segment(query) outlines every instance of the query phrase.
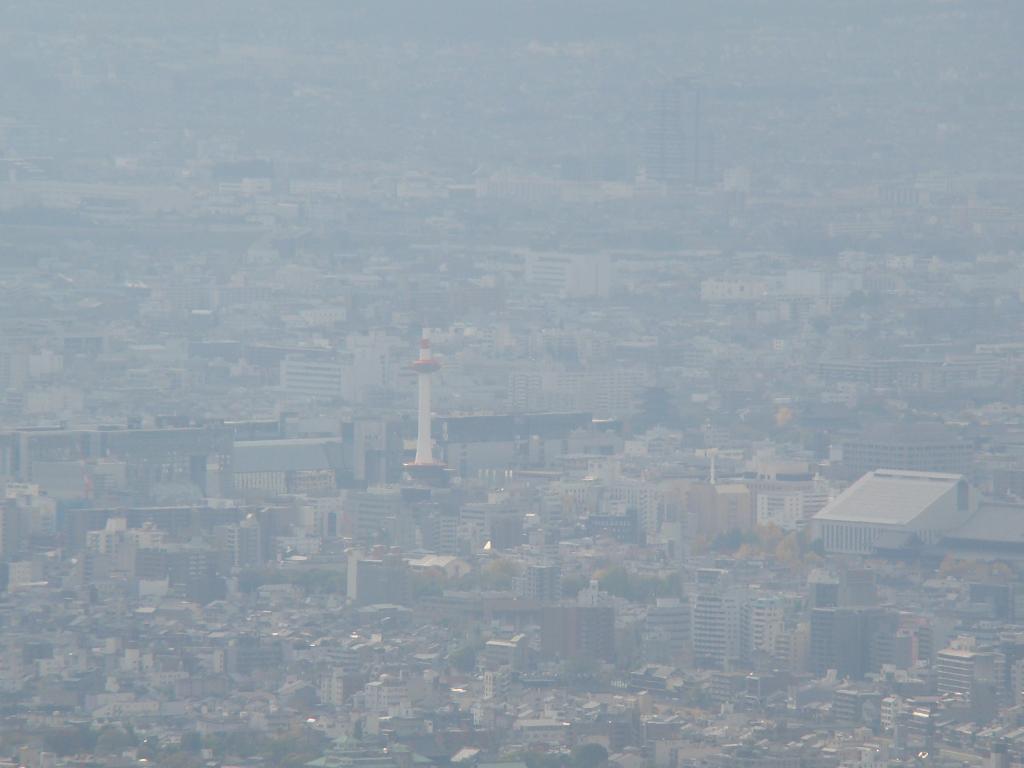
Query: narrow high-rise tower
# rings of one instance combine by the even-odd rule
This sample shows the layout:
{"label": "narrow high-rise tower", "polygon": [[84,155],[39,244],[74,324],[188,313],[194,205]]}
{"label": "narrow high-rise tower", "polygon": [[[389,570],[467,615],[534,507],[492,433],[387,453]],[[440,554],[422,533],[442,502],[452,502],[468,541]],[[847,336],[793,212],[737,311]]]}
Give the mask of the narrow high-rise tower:
{"label": "narrow high-rise tower", "polygon": [[432,417],[431,408],[431,375],[440,368],[439,362],[432,357],[429,338],[428,340],[425,330],[420,343],[419,357],[411,366],[417,374],[418,384],[418,409],[416,450],[414,461],[405,465],[406,472],[414,480],[431,485],[443,484],[447,475],[445,466],[434,459],[431,426]]}
{"label": "narrow high-rise tower", "polygon": [[701,85],[682,78],[677,78],[659,87],[650,117],[645,150],[645,165],[648,178],[670,185],[707,184],[714,175],[714,136],[709,130],[704,116],[705,106]]}
{"label": "narrow high-rise tower", "polygon": [[431,357],[430,342],[424,331],[420,344],[419,358],[411,365],[418,375],[418,427],[416,449],[414,465],[433,465],[431,426],[431,375],[441,367],[438,362]]}

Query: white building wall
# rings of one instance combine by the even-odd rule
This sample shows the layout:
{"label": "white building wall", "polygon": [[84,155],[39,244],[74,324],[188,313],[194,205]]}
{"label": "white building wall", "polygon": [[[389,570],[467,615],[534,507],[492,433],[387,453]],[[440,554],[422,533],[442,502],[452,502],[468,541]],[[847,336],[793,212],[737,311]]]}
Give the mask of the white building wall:
{"label": "white building wall", "polygon": [[328,400],[340,398],[343,394],[344,371],[341,363],[325,360],[310,360],[295,358],[287,358],[281,362],[281,385],[287,395],[291,397]]}

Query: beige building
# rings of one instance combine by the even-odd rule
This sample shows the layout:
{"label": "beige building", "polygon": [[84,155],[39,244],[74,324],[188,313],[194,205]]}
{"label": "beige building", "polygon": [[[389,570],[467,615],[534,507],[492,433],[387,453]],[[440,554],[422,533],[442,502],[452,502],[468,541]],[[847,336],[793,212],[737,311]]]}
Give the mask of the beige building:
{"label": "beige building", "polygon": [[696,535],[711,539],[720,534],[735,530],[743,532],[751,530],[755,527],[755,516],[750,491],[745,485],[736,483],[724,484],[696,484],[690,487],[687,496],[687,509],[693,531]]}

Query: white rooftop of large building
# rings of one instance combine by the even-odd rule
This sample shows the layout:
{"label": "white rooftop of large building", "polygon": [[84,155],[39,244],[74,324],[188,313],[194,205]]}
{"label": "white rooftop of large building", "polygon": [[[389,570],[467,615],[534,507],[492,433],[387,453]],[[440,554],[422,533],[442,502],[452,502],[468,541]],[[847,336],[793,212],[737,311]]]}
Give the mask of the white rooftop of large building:
{"label": "white rooftop of large building", "polygon": [[817,521],[834,521],[901,526],[908,525],[947,493],[952,492],[963,479],[962,475],[896,470],[883,470],[879,469],[865,474],[813,517]]}

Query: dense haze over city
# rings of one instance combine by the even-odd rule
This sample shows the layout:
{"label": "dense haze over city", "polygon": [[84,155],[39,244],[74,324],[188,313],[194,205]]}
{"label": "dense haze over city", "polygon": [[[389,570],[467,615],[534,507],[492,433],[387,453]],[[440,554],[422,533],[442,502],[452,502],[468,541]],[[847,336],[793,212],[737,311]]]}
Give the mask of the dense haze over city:
{"label": "dense haze over city", "polygon": [[864,768],[1021,765],[1024,758],[1024,5],[1018,0],[462,0],[136,1],[7,0],[0,16],[0,768],[733,768]]}

